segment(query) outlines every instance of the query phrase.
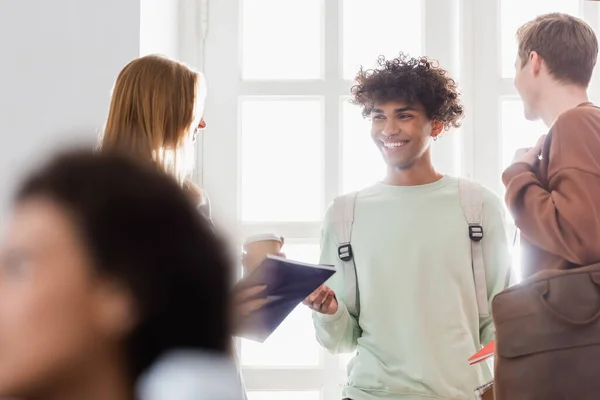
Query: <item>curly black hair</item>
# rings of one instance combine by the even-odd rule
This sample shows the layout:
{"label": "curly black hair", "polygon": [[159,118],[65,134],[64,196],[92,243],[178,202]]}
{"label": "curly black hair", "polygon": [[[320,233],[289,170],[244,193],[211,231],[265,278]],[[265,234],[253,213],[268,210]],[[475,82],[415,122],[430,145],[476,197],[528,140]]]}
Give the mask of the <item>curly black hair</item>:
{"label": "curly black hair", "polygon": [[430,119],[442,122],[446,130],[460,127],[464,112],[456,82],[447,75],[447,71],[439,67],[438,63],[426,57],[415,58],[401,52],[399,57],[387,61],[384,56],[379,56],[376,68],[365,70],[362,66],[355,79],[357,83],[351,90],[353,96],[352,103],[363,107],[363,117],[369,117],[376,103],[384,103],[390,101],[402,101],[411,104],[419,104],[423,106],[427,115]]}

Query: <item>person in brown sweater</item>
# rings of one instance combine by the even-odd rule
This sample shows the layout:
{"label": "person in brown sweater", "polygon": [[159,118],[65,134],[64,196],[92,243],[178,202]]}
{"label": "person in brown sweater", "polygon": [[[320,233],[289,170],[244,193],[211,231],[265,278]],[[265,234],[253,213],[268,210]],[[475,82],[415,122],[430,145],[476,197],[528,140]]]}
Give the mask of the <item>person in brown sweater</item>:
{"label": "person in brown sweater", "polygon": [[517,33],[519,51],[515,66],[516,70],[515,85],[524,103],[525,117],[529,120],[542,119],[549,128],[548,134],[543,136],[534,147],[517,151],[512,165],[504,171],[502,178],[506,188],[506,202],[521,233],[522,259],[522,277],[526,278],[539,271],[550,269],[566,269],[600,262],[600,110],[588,101],[587,90],[597,58],[598,42],[595,33],[584,21],[569,15],[554,13],[537,17],[520,28]]}

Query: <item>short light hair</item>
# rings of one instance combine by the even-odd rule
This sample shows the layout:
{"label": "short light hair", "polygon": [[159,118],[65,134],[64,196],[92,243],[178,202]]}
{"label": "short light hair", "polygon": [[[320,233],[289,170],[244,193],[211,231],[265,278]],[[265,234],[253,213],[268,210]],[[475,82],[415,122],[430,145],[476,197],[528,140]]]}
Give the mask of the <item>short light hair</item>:
{"label": "short light hair", "polygon": [[530,53],[534,50],[544,60],[551,73],[557,80],[586,87],[589,85],[598,54],[598,41],[596,35],[590,26],[582,20],[570,15],[559,13],[550,13],[538,17],[520,27],[517,32],[518,53],[523,67],[527,63]]}

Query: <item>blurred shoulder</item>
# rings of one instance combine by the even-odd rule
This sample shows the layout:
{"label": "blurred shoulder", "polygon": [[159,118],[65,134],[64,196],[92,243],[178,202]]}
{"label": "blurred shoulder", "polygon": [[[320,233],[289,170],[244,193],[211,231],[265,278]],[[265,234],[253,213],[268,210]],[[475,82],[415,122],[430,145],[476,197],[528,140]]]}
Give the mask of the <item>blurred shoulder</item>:
{"label": "blurred shoulder", "polygon": [[211,209],[211,202],[207,192],[202,189],[194,183],[188,180],[184,184],[183,188],[190,197],[195,205],[196,204],[198,209],[205,217],[210,219],[212,214]]}

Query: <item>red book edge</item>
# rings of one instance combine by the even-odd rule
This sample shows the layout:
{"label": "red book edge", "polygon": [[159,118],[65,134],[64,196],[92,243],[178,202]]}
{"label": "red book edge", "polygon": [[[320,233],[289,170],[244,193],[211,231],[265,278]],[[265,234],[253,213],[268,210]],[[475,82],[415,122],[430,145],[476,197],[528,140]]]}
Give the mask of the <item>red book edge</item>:
{"label": "red book edge", "polygon": [[491,341],[478,352],[472,356],[468,359],[470,365],[473,365],[481,362],[493,356],[495,352],[495,341]]}

